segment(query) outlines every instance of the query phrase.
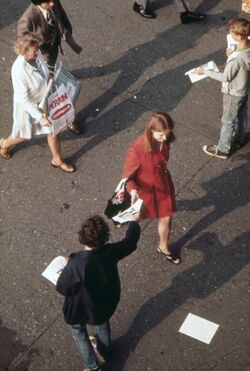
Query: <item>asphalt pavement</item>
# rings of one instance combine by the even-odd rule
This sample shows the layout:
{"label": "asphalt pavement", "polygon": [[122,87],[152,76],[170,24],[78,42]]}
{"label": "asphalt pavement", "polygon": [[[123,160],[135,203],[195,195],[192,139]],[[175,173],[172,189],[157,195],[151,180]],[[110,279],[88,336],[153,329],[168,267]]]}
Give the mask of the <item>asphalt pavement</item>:
{"label": "asphalt pavement", "polygon": [[[122,290],[121,303],[111,321],[113,358],[105,369],[112,371],[250,371],[250,305],[249,266],[250,259],[249,228],[249,170],[250,150],[249,143],[225,161],[209,157],[202,152],[202,145],[216,143],[219,135],[222,109],[221,84],[208,78],[192,85],[184,72],[213,59],[221,69],[225,63],[226,25],[231,18],[241,15],[240,0],[189,0],[191,8],[208,13],[206,20],[196,24],[181,25],[175,3],[167,0],[151,1],[158,16],[155,20],[144,19],[132,11],[133,1],[100,1],[61,0],[73,25],[76,39],[84,49],[78,57],[63,43],[65,55],[60,57],[66,67],[77,75],[82,87],[76,107],[78,122],[83,131],[80,137],[66,131],[62,136],[62,155],[76,164],[77,171],[70,175],[50,166],[50,154],[45,138],[36,139],[15,148],[13,158],[7,161],[0,158],[1,205],[0,212],[1,269],[0,276],[0,369],[14,371],[81,371],[84,365],[62,316],[62,299],[51,284],[40,275],[54,256],[63,255],[80,249],[77,232],[82,221],[91,213],[102,213],[120,178],[124,156],[130,142],[142,132],[153,111],[168,111],[175,121],[177,140],[171,149],[169,167],[176,188],[177,206],[171,237],[172,246],[181,252],[182,264],[175,266],[156,253],[158,239],[155,221],[142,223],[143,230],[137,251],[120,263]],[[16,22],[30,1],[1,0],[0,31],[0,77],[1,137],[10,134],[12,122],[12,91],[10,72],[15,56],[12,47],[15,38]],[[220,325],[211,342],[207,344],[178,332],[189,312]],[[110,223],[113,241],[122,237],[125,229],[115,229]]]}

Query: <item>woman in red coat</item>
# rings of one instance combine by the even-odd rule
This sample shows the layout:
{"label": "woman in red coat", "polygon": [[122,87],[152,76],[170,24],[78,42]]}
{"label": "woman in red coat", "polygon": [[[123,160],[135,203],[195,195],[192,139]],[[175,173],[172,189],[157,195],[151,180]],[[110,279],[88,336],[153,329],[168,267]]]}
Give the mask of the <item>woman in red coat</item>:
{"label": "woman in red coat", "polygon": [[143,200],[143,209],[141,213],[141,218],[158,219],[158,231],[160,240],[157,252],[165,255],[168,260],[176,264],[180,264],[180,259],[172,254],[169,248],[169,239],[173,214],[175,210],[175,199],[174,188],[170,174],[167,168],[167,164],[169,157],[170,144],[176,139],[173,132],[174,124],[172,119],[167,113],[161,112],[156,112],[153,115],[142,136],[138,137],[131,145],[127,153],[124,165],[123,174],[123,178],[129,178],[127,185],[127,191],[130,192],[132,205],[139,197]]}

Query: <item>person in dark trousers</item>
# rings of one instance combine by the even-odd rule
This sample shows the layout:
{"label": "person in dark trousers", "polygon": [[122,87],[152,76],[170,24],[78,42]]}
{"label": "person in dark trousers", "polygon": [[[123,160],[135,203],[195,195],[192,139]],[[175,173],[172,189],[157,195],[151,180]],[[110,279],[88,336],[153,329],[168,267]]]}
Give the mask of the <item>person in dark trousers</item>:
{"label": "person in dark trousers", "polygon": [[[70,325],[71,332],[84,361],[86,365],[85,371],[100,370],[101,365],[109,357],[110,335],[110,325],[109,320],[115,311],[120,299],[121,288],[117,264],[121,260],[136,250],[138,241],[140,237],[140,225],[135,221],[130,222],[125,236],[121,241],[114,243],[108,243],[110,232],[108,225],[99,215],[95,215],[84,222],[79,233],[79,241],[84,246],[83,250],[76,253],[72,253],[68,258],[67,264],[63,270],[57,282],[56,290],[65,297],[63,309],[65,322]],[[86,325],[93,325],[96,329],[96,352],[90,339]],[[140,216],[136,215],[133,220],[137,220]]]}
{"label": "person in dark trousers", "polygon": [[72,35],[73,29],[65,11],[59,0],[31,0],[31,4],[20,18],[17,25],[17,38],[27,33],[31,33],[37,36],[41,41],[40,49],[47,63],[49,68],[54,68],[58,55],[59,49],[61,49],[61,40],[64,39],[75,52],[79,54],[81,52],[82,48],[78,45],[75,42]]}
{"label": "person in dark trousers", "polygon": [[[174,1],[178,8],[180,13],[180,17],[181,23],[185,24],[194,22],[199,21],[205,18],[205,14],[190,11],[187,4],[184,0],[174,0]],[[150,9],[150,0],[137,0],[139,1],[135,2],[132,9],[143,17],[148,18],[156,18],[156,14]]]}

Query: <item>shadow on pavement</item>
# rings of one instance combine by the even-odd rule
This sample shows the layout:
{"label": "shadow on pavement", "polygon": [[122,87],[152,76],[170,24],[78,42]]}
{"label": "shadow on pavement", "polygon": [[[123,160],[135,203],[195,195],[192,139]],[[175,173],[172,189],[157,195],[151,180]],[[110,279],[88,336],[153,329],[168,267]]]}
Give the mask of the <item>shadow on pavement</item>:
{"label": "shadow on pavement", "polygon": [[[95,78],[119,72],[119,75],[110,90],[106,91],[81,111],[78,114],[78,122],[84,122],[90,117],[94,118],[100,115],[100,114],[116,96],[123,93],[139,79],[143,75],[145,71],[156,64],[161,58],[167,60],[172,58],[190,49],[194,48],[203,35],[213,28],[219,28],[225,26],[226,22],[238,14],[232,10],[227,10],[220,14],[213,17],[210,23],[206,24],[195,24],[190,26],[196,29],[194,31],[191,28],[187,38],[187,29],[181,25],[175,26],[159,34],[152,40],[132,48],[119,59],[105,66],[98,67],[82,68],[72,71],[72,72],[78,79]],[[170,40],[176,40],[173,42]]]}
{"label": "shadow on pavement", "polygon": [[[196,198],[195,200],[177,200],[177,211],[188,211],[193,212],[201,209],[205,207],[209,207],[213,206],[213,210],[198,221],[187,233],[174,243],[172,245],[173,250],[179,252],[185,244],[212,224],[217,222],[221,218],[231,213],[238,208],[247,204],[250,200],[249,186],[250,182],[250,153],[243,155],[239,153],[233,155],[235,159],[245,160],[245,163],[212,179],[200,185],[206,191],[206,195],[200,198]],[[213,160],[218,161],[218,159],[214,159]]]}
{"label": "shadow on pavement", "polygon": [[[192,7],[192,3],[188,2],[190,6],[189,9],[193,11],[205,13],[209,12],[212,9],[218,5],[221,1],[222,0],[209,0],[209,3],[207,0],[203,0],[199,6],[195,9]],[[173,3],[173,0],[155,0],[153,1],[152,2],[152,6],[150,3],[150,8],[154,9],[152,10],[157,10],[165,7]],[[178,15],[179,11],[177,5],[176,8],[176,12]],[[157,14],[160,15],[160,13]]]}
{"label": "shadow on pavement", "polygon": [[250,232],[241,235],[236,238],[227,246],[223,246],[215,233],[204,233],[188,247],[200,251],[203,255],[203,260],[199,263],[179,274],[173,279],[171,287],[167,288],[150,299],[143,305],[135,317],[129,329],[126,334],[113,342],[114,360],[108,366],[108,370],[112,371],[123,370],[127,360],[130,355],[136,348],[140,340],[155,327],[158,325],[180,306],[184,304],[189,298],[205,299],[215,291],[221,287],[245,267],[250,261],[250,251],[249,247],[250,239]]}
{"label": "shadow on pavement", "polygon": [[24,353],[27,351],[27,347],[20,342],[20,340],[16,339],[16,333],[12,330],[6,327],[2,326],[0,321],[0,348],[1,352],[0,365],[0,371],[27,371],[31,358],[31,353],[28,357],[14,365],[12,365],[13,360],[19,355]]}
{"label": "shadow on pavement", "polygon": [[30,4],[30,1],[26,0],[25,1],[9,0],[1,0],[1,4],[0,23],[0,30],[7,26],[9,26],[18,20],[25,10]]}
{"label": "shadow on pavement", "polygon": [[[91,139],[75,152],[70,158],[72,162],[76,163],[86,152],[91,150],[113,135],[121,131],[128,129],[147,111],[164,111],[169,112],[173,110],[188,93],[191,85],[188,77],[184,75],[186,71],[190,70],[195,65],[199,65],[205,63],[208,59],[217,60],[221,58],[222,52],[218,51],[201,60],[192,61],[162,73],[146,81],[142,88],[136,95],[136,100],[137,104],[133,104],[133,95],[127,98],[113,108],[106,112],[101,116],[90,122],[85,125],[86,129],[85,136]],[[106,104],[104,99],[115,96],[109,91],[100,100],[97,107],[105,108],[101,104]],[[90,111],[95,112],[94,106],[92,106]]]}

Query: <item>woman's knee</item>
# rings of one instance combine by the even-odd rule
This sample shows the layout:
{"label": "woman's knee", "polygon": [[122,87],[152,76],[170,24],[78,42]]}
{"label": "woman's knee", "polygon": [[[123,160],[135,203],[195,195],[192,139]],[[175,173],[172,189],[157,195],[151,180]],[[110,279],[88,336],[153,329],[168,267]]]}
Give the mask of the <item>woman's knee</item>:
{"label": "woman's knee", "polygon": [[171,216],[167,216],[165,217],[159,218],[159,224],[162,225],[170,225],[171,223],[172,218]]}

